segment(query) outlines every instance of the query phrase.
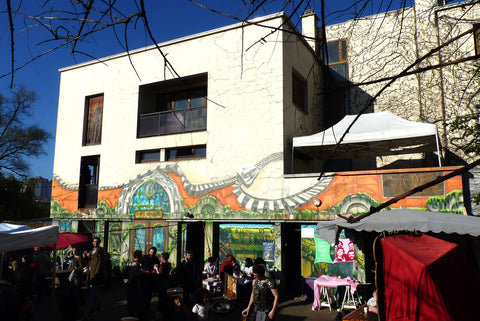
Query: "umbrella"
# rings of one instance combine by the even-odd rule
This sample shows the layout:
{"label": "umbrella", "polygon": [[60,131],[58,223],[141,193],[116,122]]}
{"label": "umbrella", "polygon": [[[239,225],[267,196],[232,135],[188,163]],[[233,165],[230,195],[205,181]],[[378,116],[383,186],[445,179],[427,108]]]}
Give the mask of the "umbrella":
{"label": "umbrella", "polygon": [[88,235],[75,233],[63,232],[65,233],[60,233],[58,234],[58,238],[57,249],[58,249],[62,250],[67,248],[70,246],[75,246],[82,245],[86,244],[89,240],[89,236]]}

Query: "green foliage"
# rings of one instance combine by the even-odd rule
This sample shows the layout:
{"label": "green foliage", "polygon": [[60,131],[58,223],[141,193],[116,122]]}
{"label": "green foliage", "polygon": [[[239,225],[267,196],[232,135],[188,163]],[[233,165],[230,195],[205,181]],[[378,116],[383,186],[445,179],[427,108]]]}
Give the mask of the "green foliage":
{"label": "green foliage", "polygon": [[49,216],[49,204],[44,205],[37,203],[34,193],[34,187],[37,179],[31,179],[23,181],[18,180],[15,176],[11,175],[4,176],[0,171],[0,216],[2,220],[18,220],[40,218],[44,218]]}
{"label": "green foliage", "polygon": [[5,96],[0,93],[0,173],[12,173],[19,176],[27,176],[29,169],[28,158],[36,157],[44,153],[43,145],[52,137],[49,133],[35,125],[27,125],[26,122],[31,116],[31,108],[36,100],[36,94],[32,91],[28,91],[23,85],[12,89],[9,96]]}

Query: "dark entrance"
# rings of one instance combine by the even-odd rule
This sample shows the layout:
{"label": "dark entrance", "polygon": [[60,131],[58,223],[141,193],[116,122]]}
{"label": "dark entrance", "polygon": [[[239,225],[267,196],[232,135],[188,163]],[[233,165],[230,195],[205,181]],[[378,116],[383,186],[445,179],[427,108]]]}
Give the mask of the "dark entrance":
{"label": "dark entrance", "polygon": [[283,291],[290,295],[298,296],[301,295],[302,289],[301,262],[301,223],[282,223],[281,227],[282,235],[282,270],[281,287]]}
{"label": "dark entrance", "polygon": [[199,265],[203,267],[204,259],[204,222],[187,222],[186,235],[185,250],[192,250],[194,254],[194,259]]}

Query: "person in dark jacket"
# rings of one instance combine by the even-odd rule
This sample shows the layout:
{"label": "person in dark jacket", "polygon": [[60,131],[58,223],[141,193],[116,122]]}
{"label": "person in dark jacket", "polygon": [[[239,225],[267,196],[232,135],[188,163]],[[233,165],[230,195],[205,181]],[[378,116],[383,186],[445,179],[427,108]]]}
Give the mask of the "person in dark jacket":
{"label": "person in dark jacket", "polygon": [[145,292],[144,299],[145,297],[145,305],[146,311],[150,311],[151,300],[156,286],[156,275],[155,266],[159,266],[160,262],[157,256],[157,248],[153,246],[149,250],[148,255],[144,256],[141,262],[142,269],[149,273],[145,278],[144,290]]}
{"label": "person in dark jacket", "polygon": [[193,251],[187,249],[185,258],[181,264],[181,270],[182,276],[181,283],[183,290],[184,303],[189,307],[191,306],[190,298],[195,290],[201,287],[202,273],[202,267],[194,260]]}
{"label": "person in dark jacket", "polygon": [[104,248],[100,246],[101,239],[97,236],[93,238],[92,243],[93,247],[92,250],[89,254],[89,263],[87,276],[86,280],[90,288],[91,298],[91,305],[89,311],[89,315],[91,315],[99,311],[100,311],[101,305],[100,292],[99,287],[104,281],[107,256]]}

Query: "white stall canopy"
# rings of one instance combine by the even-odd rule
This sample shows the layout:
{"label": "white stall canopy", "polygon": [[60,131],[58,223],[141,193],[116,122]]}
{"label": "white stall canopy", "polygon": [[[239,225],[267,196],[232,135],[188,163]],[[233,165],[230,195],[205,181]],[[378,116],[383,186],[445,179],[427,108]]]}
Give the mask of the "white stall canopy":
{"label": "white stall canopy", "polygon": [[[389,112],[362,114],[352,126],[338,148],[333,157],[335,159],[364,158],[368,157],[416,153],[437,152],[439,165],[441,166],[439,141],[436,126],[433,124],[408,121]],[[294,137],[292,148],[317,158],[324,159],[328,158],[338,142],[358,115],[347,115],[338,123],[324,131],[308,136]]]}
{"label": "white stall canopy", "polygon": [[58,234],[58,226],[47,226],[33,229],[26,226],[3,223],[0,224],[0,252],[7,252],[47,245],[57,244]]}

